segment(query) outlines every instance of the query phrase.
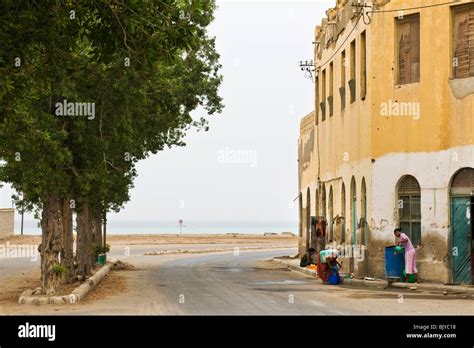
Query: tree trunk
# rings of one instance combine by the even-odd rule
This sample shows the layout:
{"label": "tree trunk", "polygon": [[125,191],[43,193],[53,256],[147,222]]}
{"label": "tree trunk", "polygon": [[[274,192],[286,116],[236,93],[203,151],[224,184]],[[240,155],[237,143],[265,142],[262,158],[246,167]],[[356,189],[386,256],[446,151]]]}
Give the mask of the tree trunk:
{"label": "tree trunk", "polygon": [[59,265],[59,254],[61,250],[61,238],[63,234],[63,225],[61,219],[61,201],[57,193],[54,193],[47,196],[43,201],[43,206],[41,223],[42,233],[42,242],[39,247],[39,251],[41,256],[41,284],[43,294],[50,295],[55,294],[56,289],[61,280],[61,273],[55,270],[55,266]]}
{"label": "tree trunk", "polygon": [[63,228],[61,242],[61,265],[65,268],[65,272],[63,274],[63,282],[70,283],[74,281],[75,277],[73,245],[73,227],[72,222],[73,216],[73,212],[71,208],[69,199],[62,199],[62,218]]}
{"label": "tree trunk", "polygon": [[[98,247],[102,246],[102,223],[101,210],[95,207],[94,208],[94,209],[90,211],[90,221],[92,236],[92,242],[94,246],[98,246]],[[93,265],[97,260],[96,261],[96,256],[93,252],[92,258],[93,256],[92,263]]]}
{"label": "tree trunk", "polygon": [[90,214],[89,203],[85,202],[82,206],[77,212],[77,251],[76,251],[78,267],[77,274],[83,279],[91,274],[93,255],[93,245],[90,222]]}

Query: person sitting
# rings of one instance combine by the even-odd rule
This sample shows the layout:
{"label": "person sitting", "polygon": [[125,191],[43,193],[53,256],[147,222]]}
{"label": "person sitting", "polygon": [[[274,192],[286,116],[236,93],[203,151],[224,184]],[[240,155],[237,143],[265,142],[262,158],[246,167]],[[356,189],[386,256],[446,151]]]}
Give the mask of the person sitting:
{"label": "person sitting", "polygon": [[327,268],[327,283],[329,283],[335,285],[340,283],[340,280],[339,271],[342,267],[341,263],[338,260],[338,255],[334,252],[331,256],[326,258]]}
{"label": "person sitting", "polygon": [[310,265],[316,265],[316,262],[314,258],[316,251],[314,248],[309,248],[305,254],[301,259],[300,263],[300,267],[306,267]]}

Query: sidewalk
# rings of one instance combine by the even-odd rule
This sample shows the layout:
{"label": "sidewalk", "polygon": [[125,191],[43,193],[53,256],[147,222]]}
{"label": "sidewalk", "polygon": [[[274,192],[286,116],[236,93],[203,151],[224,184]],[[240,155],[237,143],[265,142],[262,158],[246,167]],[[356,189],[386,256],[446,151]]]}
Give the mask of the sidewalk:
{"label": "sidewalk", "polygon": [[[465,294],[474,295],[474,286],[464,285],[454,286],[456,285],[448,285],[432,283],[403,283],[399,282],[391,283],[385,280],[367,280],[361,279],[341,278],[341,285],[363,287],[373,287],[383,289],[390,288],[399,288],[417,291],[431,291],[440,292],[444,294]],[[300,273],[312,276],[319,279],[316,271],[305,268],[299,266],[300,259],[280,258],[274,258],[273,261],[281,264],[294,271],[300,272]]]}

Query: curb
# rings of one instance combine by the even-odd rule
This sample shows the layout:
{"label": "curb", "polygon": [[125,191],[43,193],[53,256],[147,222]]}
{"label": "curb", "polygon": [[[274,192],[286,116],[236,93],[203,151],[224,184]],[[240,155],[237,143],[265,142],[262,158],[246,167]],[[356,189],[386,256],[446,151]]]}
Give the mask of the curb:
{"label": "curb", "polygon": [[[440,292],[446,295],[449,294],[467,294],[474,295],[474,287],[464,286],[463,285],[457,286],[438,284],[434,284],[404,283],[398,282],[390,283],[385,280],[369,280],[359,279],[341,278],[341,285],[360,287],[367,287],[384,289],[393,288],[397,288],[416,291],[429,291]],[[304,274],[312,276],[319,279],[316,271],[305,268],[289,263],[288,261],[274,258],[273,261],[281,264],[292,270]]]}
{"label": "curb", "polygon": [[112,262],[107,264],[100,268],[97,272],[76,288],[69,295],[57,296],[37,296],[33,295],[34,290],[25,290],[20,296],[18,303],[23,304],[43,305],[52,304],[73,304],[80,301],[85,298],[88,293],[98,285],[101,281],[111,270],[117,263],[117,260],[113,260]]}

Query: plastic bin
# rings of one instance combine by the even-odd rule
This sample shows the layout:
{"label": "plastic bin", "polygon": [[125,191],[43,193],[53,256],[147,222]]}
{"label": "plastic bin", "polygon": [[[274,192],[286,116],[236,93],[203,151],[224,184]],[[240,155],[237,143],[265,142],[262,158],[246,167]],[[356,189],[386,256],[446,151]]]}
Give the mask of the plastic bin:
{"label": "plastic bin", "polygon": [[97,263],[101,265],[104,265],[106,262],[106,254],[99,254],[98,257]]}
{"label": "plastic bin", "polygon": [[395,246],[385,247],[385,271],[387,279],[393,279],[397,278],[404,281],[404,274],[403,274],[405,267],[405,263],[404,248],[401,252],[397,252]]}

